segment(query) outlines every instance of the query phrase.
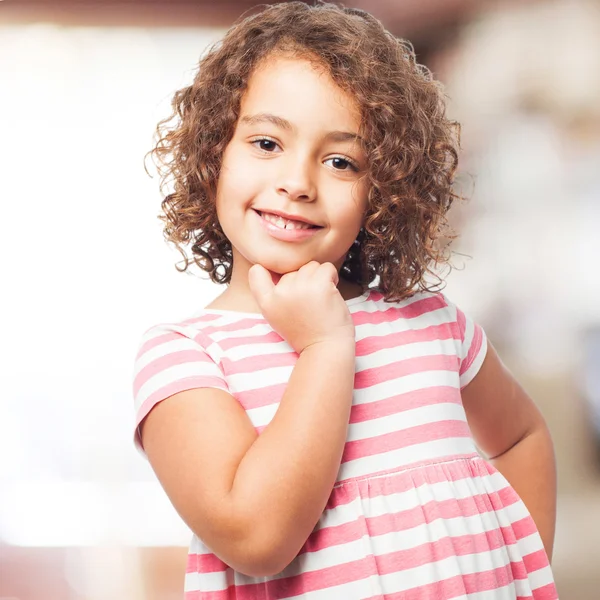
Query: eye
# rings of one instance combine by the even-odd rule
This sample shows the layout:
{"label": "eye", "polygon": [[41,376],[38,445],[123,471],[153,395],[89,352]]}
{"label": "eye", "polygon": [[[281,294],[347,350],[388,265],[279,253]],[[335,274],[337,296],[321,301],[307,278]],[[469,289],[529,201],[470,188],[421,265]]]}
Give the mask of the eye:
{"label": "eye", "polygon": [[352,161],[347,158],[341,157],[335,157],[328,159],[324,162],[333,161],[333,166],[335,170],[346,171],[348,170],[357,171],[359,170],[357,165]]}
{"label": "eye", "polygon": [[258,138],[249,142],[255,147],[264,152],[269,153],[273,153],[274,149],[278,147],[278,144],[273,140],[269,138]]}

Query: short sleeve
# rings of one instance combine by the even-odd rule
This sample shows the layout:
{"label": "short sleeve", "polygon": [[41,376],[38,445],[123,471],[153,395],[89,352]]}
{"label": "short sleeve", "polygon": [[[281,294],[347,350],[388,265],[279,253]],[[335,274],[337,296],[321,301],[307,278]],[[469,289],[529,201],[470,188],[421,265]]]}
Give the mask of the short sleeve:
{"label": "short sleeve", "polygon": [[483,364],[487,351],[487,337],[482,327],[475,322],[457,306],[444,296],[450,310],[455,323],[457,333],[459,338],[458,343],[460,387],[462,389],[468,385],[474,378]]}
{"label": "short sleeve", "polygon": [[209,353],[210,340],[200,332],[175,325],[159,325],[148,330],[143,336],[135,359],[133,387],[135,418],[135,429],[134,442],[137,449],[145,456],[139,433],[139,425],[157,403],[177,393],[194,388],[215,388],[230,392],[223,371]]}

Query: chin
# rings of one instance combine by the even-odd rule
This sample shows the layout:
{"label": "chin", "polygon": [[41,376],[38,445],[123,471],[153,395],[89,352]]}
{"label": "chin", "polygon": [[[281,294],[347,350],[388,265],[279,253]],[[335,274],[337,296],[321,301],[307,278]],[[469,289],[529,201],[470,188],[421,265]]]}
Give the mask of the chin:
{"label": "chin", "polygon": [[299,270],[303,265],[310,261],[287,260],[280,258],[271,258],[269,259],[256,261],[266,269],[274,273],[281,275]]}

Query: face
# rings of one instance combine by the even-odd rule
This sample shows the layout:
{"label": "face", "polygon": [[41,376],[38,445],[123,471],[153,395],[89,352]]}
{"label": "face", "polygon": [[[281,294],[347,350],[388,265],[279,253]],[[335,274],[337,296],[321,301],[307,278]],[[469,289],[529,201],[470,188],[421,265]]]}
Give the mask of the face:
{"label": "face", "polygon": [[222,229],[233,246],[233,282],[244,275],[253,263],[258,263],[274,273],[281,274],[297,270],[309,261],[331,262],[340,268],[361,227],[366,207],[365,160],[358,137],[360,113],[352,98],[339,89],[328,75],[305,60],[288,58],[271,58],[254,72],[242,101],[236,130],[224,153],[217,191],[217,213]]}

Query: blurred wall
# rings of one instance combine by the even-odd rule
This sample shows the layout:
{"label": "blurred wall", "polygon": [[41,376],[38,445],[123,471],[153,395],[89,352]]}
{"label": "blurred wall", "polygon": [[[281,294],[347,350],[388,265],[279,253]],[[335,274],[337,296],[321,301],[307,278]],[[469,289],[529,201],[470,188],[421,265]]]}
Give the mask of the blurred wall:
{"label": "blurred wall", "polygon": [[[142,162],[156,123],[167,114],[172,93],[191,79],[200,54],[247,5],[223,3],[229,12],[217,13],[205,3],[176,8],[174,3],[28,3],[0,5],[0,132],[0,193],[5,209],[0,248],[5,286],[0,411],[0,597],[70,600],[180,598],[189,533],[168,502],[147,463],[132,449],[131,366],[141,332],[160,320],[183,318],[218,295],[220,289],[196,275],[179,275],[173,266],[180,256],[164,244],[157,216],[160,200],[157,180],[146,177]],[[557,0],[552,2],[498,3],[446,2],[373,3],[373,11],[394,31],[415,40],[419,55],[447,85],[451,113],[463,124],[463,150],[460,185],[469,202],[456,206],[451,217],[462,235],[456,246],[456,269],[449,274],[447,293],[483,325],[504,359],[538,403],[550,425],[556,443],[560,480],[559,517],[554,566],[562,598],[596,599],[600,576],[596,547],[600,526],[597,436],[591,417],[599,397],[597,328],[600,321],[596,267],[599,249],[600,193],[597,175],[600,155],[600,22],[597,2]]]}

